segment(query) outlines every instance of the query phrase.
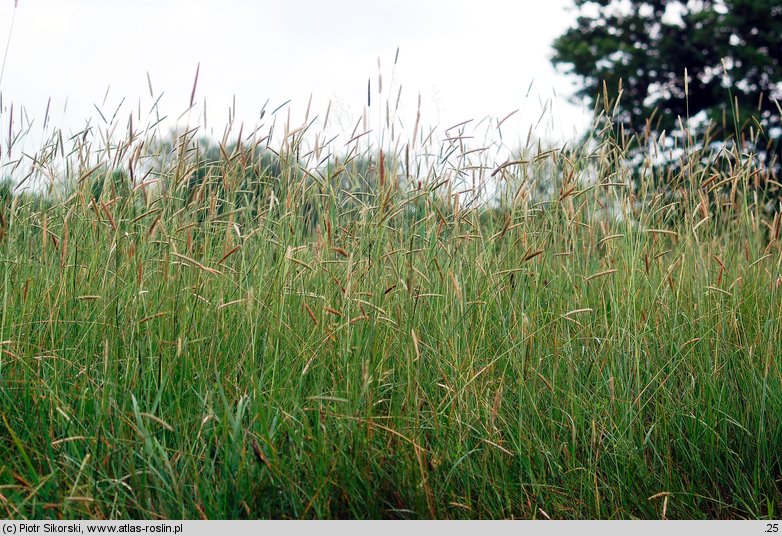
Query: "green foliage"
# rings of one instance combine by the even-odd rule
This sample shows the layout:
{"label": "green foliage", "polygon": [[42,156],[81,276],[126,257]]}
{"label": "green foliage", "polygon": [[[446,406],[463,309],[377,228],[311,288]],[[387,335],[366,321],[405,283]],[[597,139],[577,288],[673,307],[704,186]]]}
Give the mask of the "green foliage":
{"label": "green foliage", "polygon": [[7,178],[0,181],[0,207],[9,210],[15,199],[18,206],[39,212],[43,212],[54,204],[51,198],[40,192],[32,192],[27,189],[23,189],[19,190],[16,183],[13,179]]}
{"label": "green foliage", "polygon": [[91,174],[90,188],[90,192],[93,198],[97,201],[114,198],[119,197],[125,198],[129,196],[131,186],[129,177],[126,172],[119,170],[100,169],[95,171]]}
{"label": "green foliage", "polygon": [[11,179],[8,178],[0,180],[0,203],[4,204],[8,203],[12,200],[13,196],[13,192],[15,184]]}
{"label": "green foliage", "polygon": [[[770,168],[779,164],[781,130],[779,103],[773,101],[782,99],[782,48],[778,42],[782,33],[782,4],[777,0],[715,0],[693,1],[633,0],[629,2],[576,0],[580,13],[576,23],[555,41],[553,63],[565,66],[566,72],[576,75],[581,83],[578,95],[598,103],[604,94],[609,98],[600,105],[609,108],[621,86],[621,98],[615,119],[630,133],[637,134],[642,141],[663,131],[680,139],[679,147],[687,147],[691,133],[721,142],[733,138],[742,149],[760,153]],[[691,123],[683,133],[680,121],[687,123],[688,117],[696,119],[697,129]],[[690,80],[685,86],[685,69]]]}

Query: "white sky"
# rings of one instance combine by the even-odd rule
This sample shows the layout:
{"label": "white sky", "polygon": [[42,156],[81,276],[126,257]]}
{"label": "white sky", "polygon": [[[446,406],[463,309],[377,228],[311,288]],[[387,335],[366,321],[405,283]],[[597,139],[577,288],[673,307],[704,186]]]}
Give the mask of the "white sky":
{"label": "white sky", "polygon": [[[227,110],[235,96],[239,119],[252,126],[267,98],[271,110],[291,98],[292,113],[302,121],[309,97],[313,95],[312,113],[323,113],[329,99],[333,104],[331,113],[349,129],[362,112],[367,100],[367,80],[371,78],[376,113],[378,71],[387,91],[397,46],[401,51],[394,75],[396,86],[402,85],[402,115],[414,118],[419,91],[424,104],[422,123],[444,127],[469,119],[500,117],[521,109],[504,127],[505,143],[519,145],[526,138],[528,127],[539,120],[544,101],[554,106],[534,132],[542,138],[570,139],[588,123],[588,112],[566,102],[573,86],[550,66],[551,42],[574,19],[567,0],[479,0],[264,0],[19,0],[1,89],[5,113],[0,113],[0,141],[7,137],[8,104],[25,107],[29,117],[41,123],[48,98],[52,97],[52,123],[77,131],[88,117],[96,117],[95,104],[110,114],[125,97],[125,116],[140,103],[144,113],[151,103],[147,80],[148,72],[163,113],[175,117],[188,107],[196,66],[201,63],[195,101],[207,102],[209,127],[219,137],[227,120]],[[14,0],[0,0],[0,62],[14,11]]]}

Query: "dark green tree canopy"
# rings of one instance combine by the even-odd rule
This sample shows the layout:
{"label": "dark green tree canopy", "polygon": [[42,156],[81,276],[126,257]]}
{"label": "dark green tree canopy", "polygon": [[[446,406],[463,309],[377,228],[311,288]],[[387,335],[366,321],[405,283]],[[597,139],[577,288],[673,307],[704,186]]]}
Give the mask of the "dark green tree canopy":
{"label": "dark green tree canopy", "polygon": [[[782,98],[782,0],[699,0],[695,1],[651,0],[574,0],[580,12],[576,24],[555,41],[553,62],[581,80],[579,96],[593,100],[603,93],[603,81],[615,98],[621,79],[622,95],[616,119],[630,132],[641,134],[646,131],[676,133],[679,118],[691,117],[705,129],[708,125],[716,139],[723,140],[739,132],[743,137],[750,126],[763,133],[754,149],[767,153],[779,152],[781,104]],[[688,73],[688,91],[685,99],[685,68]]]}

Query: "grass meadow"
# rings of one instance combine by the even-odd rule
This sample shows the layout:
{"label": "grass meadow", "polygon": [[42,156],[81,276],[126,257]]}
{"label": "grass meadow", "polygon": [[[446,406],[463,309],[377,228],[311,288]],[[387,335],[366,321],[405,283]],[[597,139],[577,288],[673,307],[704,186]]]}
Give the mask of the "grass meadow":
{"label": "grass meadow", "polygon": [[362,137],[360,127],[338,152],[308,126],[277,125],[277,146],[259,131],[239,133],[208,149],[193,128],[156,145],[130,123],[125,137],[55,135],[33,156],[2,163],[18,177],[2,189],[0,237],[0,516],[11,518],[555,518],[779,518],[782,511],[782,255],[779,217],[762,198],[776,179],[738,146],[681,152],[674,172],[657,165],[665,143],[649,140],[640,155],[611,123],[607,105],[589,140],[555,149],[529,144],[514,157],[496,160],[467,137],[464,125],[433,135],[416,126],[410,142],[386,128]]}

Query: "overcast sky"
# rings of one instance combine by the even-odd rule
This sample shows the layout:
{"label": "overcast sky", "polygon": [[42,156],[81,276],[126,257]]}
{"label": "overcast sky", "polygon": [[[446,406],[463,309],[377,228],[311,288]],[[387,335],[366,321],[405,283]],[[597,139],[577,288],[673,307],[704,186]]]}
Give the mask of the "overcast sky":
{"label": "overcast sky", "polygon": [[[267,99],[271,109],[290,99],[293,113],[303,116],[311,93],[314,113],[324,113],[327,101],[333,101],[332,113],[347,126],[360,116],[367,100],[367,79],[372,79],[374,99],[379,71],[387,88],[390,83],[395,52],[401,50],[394,74],[395,90],[402,84],[402,114],[414,115],[419,92],[423,95],[423,123],[444,127],[470,118],[501,117],[520,108],[504,129],[507,138],[525,139],[529,125],[537,123],[545,102],[552,106],[536,133],[545,138],[570,138],[587,123],[587,110],[567,102],[573,85],[550,66],[551,42],[574,19],[569,0],[523,1],[491,0],[264,0],[19,0],[2,82],[3,106],[25,107],[29,116],[41,122],[48,99],[52,98],[53,123],[77,130],[88,116],[96,116],[95,106],[110,114],[123,98],[133,110],[150,104],[147,72],[163,112],[174,117],[188,107],[197,64],[201,66],[195,101],[207,102],[209,128],[219,134],[228,117],[227,109],[235,97],[239,119],[253,125]],[[14,10],[14,0],[0,0],[0,55],[4,52]],[[7,112],[0,117],[2,132],[6,131]]]}

